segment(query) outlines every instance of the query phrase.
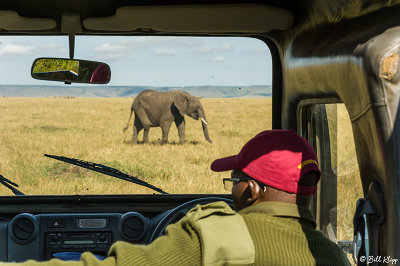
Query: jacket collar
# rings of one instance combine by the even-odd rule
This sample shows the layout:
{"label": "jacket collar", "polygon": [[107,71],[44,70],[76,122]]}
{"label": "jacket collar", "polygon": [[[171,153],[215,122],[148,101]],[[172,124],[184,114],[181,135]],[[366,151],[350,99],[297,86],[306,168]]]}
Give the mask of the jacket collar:
{"label": "jacket collar", "polygon": [[277,217],[286,217],[295,218],[300,220],[300,222],[305,222],[305,224],[313,227],[314,229],[316,225],[315,221],[310,209],[306,207],[294,204],[284,202],[270,201],[261,202],[250,206],[243,209],[239,211],[239,214],[262,213]]}

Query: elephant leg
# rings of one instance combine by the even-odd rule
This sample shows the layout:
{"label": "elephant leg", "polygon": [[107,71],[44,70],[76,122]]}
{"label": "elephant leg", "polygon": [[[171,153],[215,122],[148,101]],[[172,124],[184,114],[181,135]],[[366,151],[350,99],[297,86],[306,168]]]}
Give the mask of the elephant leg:
{"label": "elephant leg", "polygon": [[166,121],[161,124],[162,134],[162,138],[160,144],[164,144],[167,143],[168,139],[168,137],[170,129],[172,122],[173,121]]}
{"label": "elephant leg", "polygon": [[185,142],[185,122],[184,117],[180,117],[175,120],[175,123],[177,127],[179,136],[179,140],[180,144],[184,144]]}
{"label": "elephant leg", "polygon": [[148,118],[146,112],[142,109],[140,109],[135,112],[135,122],[137,118],[141,125],[141,130],[143,127],[144,131],[143,138],[143,143],[149,143],[149,138],[148,136],[149,130],[152,125],[151,121]]}
{"label": "elephant leg", "polygon": [[149,143],[149,138],[148,136],[150,127],[144,127],[143,142],[143,143],[147,143],[145,144]]}
{"label": "elephant leg", "polygon": [[131,144],[136,144],[137,142],[137,138],[139,133],[143,128],[143,126],[141,122],[136,118],[135,117],[133,128],[133,133],[132,137]]}

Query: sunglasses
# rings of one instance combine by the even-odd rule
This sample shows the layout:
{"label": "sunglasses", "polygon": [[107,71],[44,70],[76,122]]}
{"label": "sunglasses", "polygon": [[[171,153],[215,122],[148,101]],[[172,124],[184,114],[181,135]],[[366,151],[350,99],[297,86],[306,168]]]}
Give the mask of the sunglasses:
{"label": "sunglasses", "polygon": [[252,178],[247,178],[245,177],[241,178],[235,177],[231,177],[233,178],[225,178],[223,179],[224,189],[227,191],[231,192],[232,190],[233,186],[242,181],[252,180]]}

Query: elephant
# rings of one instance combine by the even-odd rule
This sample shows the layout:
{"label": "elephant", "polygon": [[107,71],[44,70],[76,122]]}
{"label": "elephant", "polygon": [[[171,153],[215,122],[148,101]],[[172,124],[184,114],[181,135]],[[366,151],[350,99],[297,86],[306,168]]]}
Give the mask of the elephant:
{"label": "elephant", "polygon": [[168,134],[173,121],[178,128],[179,140],[180,145],[185,143],[185,115],[197,120],[200,118],[202,122],[202,126],[205,139],[209,142],[212,143],[208,133],[207,122],[206,116],[203,107],[198,98],[186,92],[178,91],[160,92],[153,90],[144,90],[135,98],[131,106],[130,116],[126,126],[123,130],[125,132],[129,126],[130,121],[132,116],[132,112],[135,112],[135,117],[133,125],[133,134],[131,143],[133,144],[137,143],[138,133],[144,128],[143,143],[149,143],[148,135],[150,127],[161,127],[162,131],[162,138],[159,144],[165,144],[168,140]]}

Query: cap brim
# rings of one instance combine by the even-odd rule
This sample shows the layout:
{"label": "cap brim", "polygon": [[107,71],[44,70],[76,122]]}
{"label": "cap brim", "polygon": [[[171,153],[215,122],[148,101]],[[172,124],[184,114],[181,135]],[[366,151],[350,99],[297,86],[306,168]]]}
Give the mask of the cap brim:
{"label": "cap brim", "polygon": [[234,156],[231,156],[215,160],[211,165],[211,170],[218,172],[232,170],[236,170],[238,169],[237,162],[237,158],[236,160],[237,155],[232,155]]}

